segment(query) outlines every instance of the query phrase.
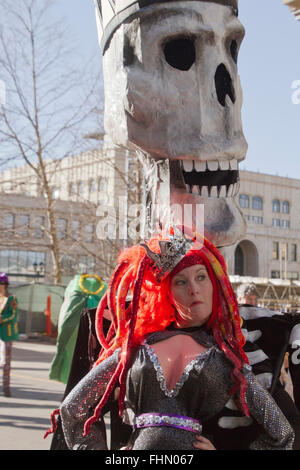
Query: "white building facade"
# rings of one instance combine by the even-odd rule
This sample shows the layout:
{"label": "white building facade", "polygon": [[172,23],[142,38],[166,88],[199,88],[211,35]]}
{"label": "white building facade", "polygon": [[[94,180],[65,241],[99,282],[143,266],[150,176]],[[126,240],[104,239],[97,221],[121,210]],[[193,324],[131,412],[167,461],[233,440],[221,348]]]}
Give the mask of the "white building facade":
{"label": "white building facade", "polygon": [[247,222],[247,228],[243,239],[234,245],[225,249],[224,253],[230,275],[235,275],[267,278],[272,279],[283,279],[298,280],[300,275],[300,218],[299,214],[300,200],[300,180],[248,171],[240,171],[240,189],[237,198],[238,204]]}

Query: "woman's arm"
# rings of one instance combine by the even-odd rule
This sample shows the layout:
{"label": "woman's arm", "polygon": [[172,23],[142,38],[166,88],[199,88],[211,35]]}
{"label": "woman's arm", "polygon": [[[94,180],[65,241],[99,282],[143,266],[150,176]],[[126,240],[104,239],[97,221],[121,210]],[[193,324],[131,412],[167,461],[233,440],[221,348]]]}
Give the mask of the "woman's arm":
{"label": "woman's arm", "polygon": [[74,388],[65,399],[61,406],[60,411],[64,436],[69,449],[76,450],[103,450],[107,449],[106,434],[103,419],[99,422],[92,424],[89,432],[87,436],[83,436],[84,427],[85,421],[93,414],[94,409],[104,393],[107,385],[115,370],[118,363],[119,348],[112,355],[90,371]]}
{"label": "woman's arm", "polygon": [[248,387],[247,385],[246,398],[249,409],[250,415],[263,427],[262,434],[250,445],[250,449],[255,450],[293,450],[294,432],[291,426],[281,411],[272,397],[258,382],[253,373],[248,372],[246,376]]}

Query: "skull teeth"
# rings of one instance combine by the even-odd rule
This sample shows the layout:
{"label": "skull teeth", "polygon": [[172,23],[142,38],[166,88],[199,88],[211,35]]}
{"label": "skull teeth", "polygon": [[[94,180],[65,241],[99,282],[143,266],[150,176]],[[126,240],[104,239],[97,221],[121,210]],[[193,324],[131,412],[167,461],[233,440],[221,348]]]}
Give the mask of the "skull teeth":
{"label": "skull teeth", "polygon": [[219,198],[224,197],[234,197],[238,192],[239,177],[238,172],[238,162],[236,159],[228,160],[215,160],[207,161],[181,160],[181,167],[184,181],[188,192],[192,194],[197,194],[203,197]]}
{"label": "skull teeth", "polygon": [[210,187],[206,186],[188,185],[186,185],[186,189],[188,193],[192,194],[196,194],[201,196],[204,197],[216,198],[227,197],[233,197],[237,195],[238,193],[238,183],[234,183],[236,184],[232,184],[227,187],[223,185],[221,186],[214,186]]}
{"label": "skull teeth", "polygon": [[233,170],[238,171],[238,162],[235,158],[231,160],[223,160],[217,161],[219,160],[203,161],[185,160],[181,160],[181,164],[185,172],[189,172],[196,171],[196,172],[215,171],[221,170],[222,171]]}

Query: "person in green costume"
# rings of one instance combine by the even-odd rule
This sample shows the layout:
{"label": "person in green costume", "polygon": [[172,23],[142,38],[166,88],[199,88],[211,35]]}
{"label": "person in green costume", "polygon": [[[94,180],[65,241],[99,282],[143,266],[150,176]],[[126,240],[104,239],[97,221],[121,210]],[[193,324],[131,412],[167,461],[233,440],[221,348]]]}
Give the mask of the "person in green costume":
{"label": "person in green costume", "polygon": [[8,289],[9,281],[6,273],[0,273],[0,349],[1,357],[0,362],[3,367],[3,392],[5,397],[11,397],[10,382],[11,361],[13,340],[14,341],[18,340],[18,325],[17,321],[18,317],[17,301],[16,298],[8,293]]}
{"label": "person in green costume", "polygon": [[69,376],[75,347],[78,331],[81,311],[85,308],[95,308],[107,289],[107,284],[97,275],[84,274],[77,275],[71,280],[66,289],[62,306],[60,311],[58,325],[58,334],[56,348],[56,354],[51,364],[50,369],[49,378],[63,383],[67,384]]}

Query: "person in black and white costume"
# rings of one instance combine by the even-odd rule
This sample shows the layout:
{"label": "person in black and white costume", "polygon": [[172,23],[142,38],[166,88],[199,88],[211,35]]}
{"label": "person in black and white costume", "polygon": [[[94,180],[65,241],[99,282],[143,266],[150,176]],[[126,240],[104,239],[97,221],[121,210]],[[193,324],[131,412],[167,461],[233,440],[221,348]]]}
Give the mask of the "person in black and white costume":
{"label": "person in black and white costume", "polygon": [[[294,450],[300,450],[300,321],[300,313],[286,314],[257,307],[257,301],[258,293],[254,284],[242,284],[237,291],[237,297],[240,308],[240,314],[243,319],[242,331],[246,339],[244,349],[248,357],[253,372],[259,381],[272,395],[294,429],[295,433]],[[204,432],[211,437],[216,448],[231,450],[247,449],[259,431],[257,427],[250,418],[245,417],[237,408],[233,400],[229,400],[224,410],[218,415],[204,425]],[[280,371],[286,353],[289,353],[289,369],[293,386],[294,402],[280,382]]]}

